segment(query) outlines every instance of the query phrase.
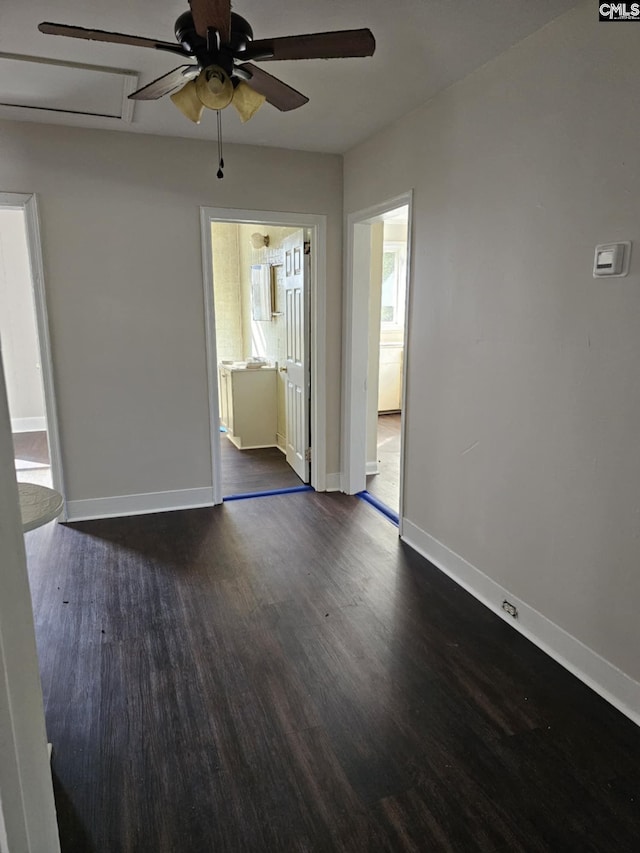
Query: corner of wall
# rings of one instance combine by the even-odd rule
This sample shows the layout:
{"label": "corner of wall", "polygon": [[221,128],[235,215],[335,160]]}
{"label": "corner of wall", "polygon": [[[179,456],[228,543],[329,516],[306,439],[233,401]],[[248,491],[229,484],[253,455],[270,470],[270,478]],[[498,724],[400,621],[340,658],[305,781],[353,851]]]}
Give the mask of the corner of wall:
{"label": "corner of wall", "polygon": [[[516,630],[523,635],[635,723],[640,726],[640,684],[566,631],[510,592],[470,563],[409,520],[403,517],[401,539]],[[502,610],[502,603],[505,599],[517,607],[517,620]]]}

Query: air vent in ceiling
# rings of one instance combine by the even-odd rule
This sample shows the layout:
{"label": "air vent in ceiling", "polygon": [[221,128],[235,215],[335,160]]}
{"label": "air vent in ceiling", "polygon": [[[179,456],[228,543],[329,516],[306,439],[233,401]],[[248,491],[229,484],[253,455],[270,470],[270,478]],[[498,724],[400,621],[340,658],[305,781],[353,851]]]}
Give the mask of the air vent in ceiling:
{"label": "air vent in ceiling", "polygon": [[108,118],[130,122],[133,114],[133,102],[126,97],[137,88],[138,74],[129,71],[0,53],[0,106],[14,108],[16,113],[35,110]]}

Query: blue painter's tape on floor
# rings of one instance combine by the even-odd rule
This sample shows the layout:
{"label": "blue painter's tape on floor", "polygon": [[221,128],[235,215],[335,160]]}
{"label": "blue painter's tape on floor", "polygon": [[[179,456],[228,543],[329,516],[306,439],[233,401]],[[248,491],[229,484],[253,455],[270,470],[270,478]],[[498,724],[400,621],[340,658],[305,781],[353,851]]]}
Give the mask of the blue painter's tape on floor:
{"label": "blue painter's tape on floor", "polygon": [[265,497],[302,492],[316,491],[309,485],[300,485],[302,486],[297,486],[279,489],[253,492],[227,496],[223,497],[223,502]]}
{"label": "blue painter's tape on floor", "polygon": [[399,515],[377,498],[365,490],[356,494],[357,497],[373,506],[377,510],[396,526],[399,526]]}

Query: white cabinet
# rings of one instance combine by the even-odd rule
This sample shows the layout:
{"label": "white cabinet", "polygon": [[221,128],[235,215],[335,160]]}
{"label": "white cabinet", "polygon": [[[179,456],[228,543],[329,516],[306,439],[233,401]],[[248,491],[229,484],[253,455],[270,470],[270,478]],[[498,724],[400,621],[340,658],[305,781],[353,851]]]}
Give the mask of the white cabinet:
{"label": "white cabinet", "polygon": [[277,370],[272,367],[264,367],[257,369],[248,369],[243,367],[219,365],[220,418],[221,422],[226,429],[229,439],[240,449],[277,446]]}
{"label": "white cabinet", "polygon": [[400,411],[402,402],[403,348],[402,344],[380,344],[378,400],[378,412]]}

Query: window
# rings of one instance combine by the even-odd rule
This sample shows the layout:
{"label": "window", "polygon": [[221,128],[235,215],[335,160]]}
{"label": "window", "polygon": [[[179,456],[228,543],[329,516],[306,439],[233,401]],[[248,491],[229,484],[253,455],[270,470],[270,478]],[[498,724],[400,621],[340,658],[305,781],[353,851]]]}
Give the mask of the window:
{"label": "window", "polygon": [[381,323],[383,327],[404,327],[405,303],[406,269],[406,244],[402,242],[385,242],[383,246],[381,304]]}

